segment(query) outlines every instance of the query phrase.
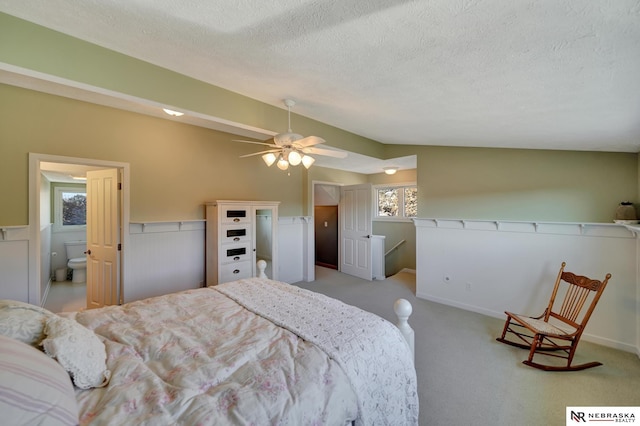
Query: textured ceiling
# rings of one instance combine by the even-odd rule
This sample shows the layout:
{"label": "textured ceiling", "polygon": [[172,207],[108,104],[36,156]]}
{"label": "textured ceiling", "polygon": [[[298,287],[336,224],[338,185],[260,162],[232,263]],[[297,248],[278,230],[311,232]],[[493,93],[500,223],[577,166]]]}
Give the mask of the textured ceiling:
{"label": "textured ceiling", "polygon": [[282,106],[282,98],[296,99],[295,113],[389,144],[507,147],[640,152],[640,0],[517,0],[359,0],[265,0],[261,1],[159,0],[0,0],[1,11],[274,105]]}

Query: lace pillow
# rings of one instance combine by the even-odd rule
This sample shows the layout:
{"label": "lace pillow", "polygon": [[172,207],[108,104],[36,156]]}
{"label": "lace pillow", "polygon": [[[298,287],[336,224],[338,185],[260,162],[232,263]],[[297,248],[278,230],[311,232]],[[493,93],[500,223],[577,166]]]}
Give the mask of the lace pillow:
{"label": "lace pillow", "polygon": [[45,330],[46,337],[42,342],[45,352],[69,372],[75,385],[80,388],[85,389],[104,386],[108,383],[111,373],[106,366],[106,351],[103,342],[90,330],[72,320],[60,317],[52,317],[47,320]]}
{"label": "lace pillow", "polygon": [[44,326],[47,319],[56,315],[51,312],[34,305],[22,302],[11,300],[0,300],[0,334],[33,346],[38,346],[44,337]]}

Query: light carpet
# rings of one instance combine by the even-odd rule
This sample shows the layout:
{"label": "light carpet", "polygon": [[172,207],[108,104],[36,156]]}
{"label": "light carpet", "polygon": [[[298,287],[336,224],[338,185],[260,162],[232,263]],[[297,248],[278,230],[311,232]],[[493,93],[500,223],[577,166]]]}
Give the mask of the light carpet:
{"label": "light carpet", "polygon": [[405,298],[413,304],[413,313],[409,322],[415,331],[416,347],[416,366],[420,399],[420,426],[456,425],[566,425],[565,414],[567,406],[640,406],[640,361],[636,355],[584,341],[580,342],[574,362],[601,361],[603,366],[577,372],[545,372],[526,366],[522,362],[527,356],[527,351],[495,342],[502,330],[505,321],[428,301],[415,297],[415,275],[405,271],[381,281],[366,281],[326,268],[316,267],[316,281],[295,283],[295,285],[325,294],[374,313],[394,323],[398,320],[393,311],[393,302],[399,298]]}

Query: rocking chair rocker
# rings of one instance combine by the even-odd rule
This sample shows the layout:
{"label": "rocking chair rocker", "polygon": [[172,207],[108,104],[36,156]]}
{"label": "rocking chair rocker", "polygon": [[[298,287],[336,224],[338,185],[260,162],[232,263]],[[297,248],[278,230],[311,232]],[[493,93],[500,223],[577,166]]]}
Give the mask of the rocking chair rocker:
{"label": "rocking chair rocker", "polygon": [[[522,363],[532,367],[548,371],[577,371],[602,365],[599,361],[576,365],[571,364],[578,344],[585,327],[612,274],[607,274],[603,281],[594,280],[584,276],[579,276],[563,270],[567,263],[563,262],[557,277],[549,303],[543,314],[537,317],[532,317],[506,312],[507,318],[502,335],[496,340],[509,345],[529,350],[529,358]],[[566,366],[541,364],[533,360],[535,354],[567,359]],[[564,299],[554,307],[561,286],[564,290]],[[590,303],[585,306],[587,299],[591,299]],[[514,340],[506,339],[507,334]]]}

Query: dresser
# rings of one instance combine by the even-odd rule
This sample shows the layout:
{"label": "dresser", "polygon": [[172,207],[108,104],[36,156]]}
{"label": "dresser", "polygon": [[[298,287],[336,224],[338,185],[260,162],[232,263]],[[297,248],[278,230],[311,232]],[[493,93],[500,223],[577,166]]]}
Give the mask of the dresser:
{"label": "dresser", "polygon": [[217,200],[205,203],[206,213],[206,286],[215,285],[239,279],[257,276],[256,262],[261,259],[267,263],[265,272],[268,278],[277,279],[277,242],[278,202],[254,201]]}

